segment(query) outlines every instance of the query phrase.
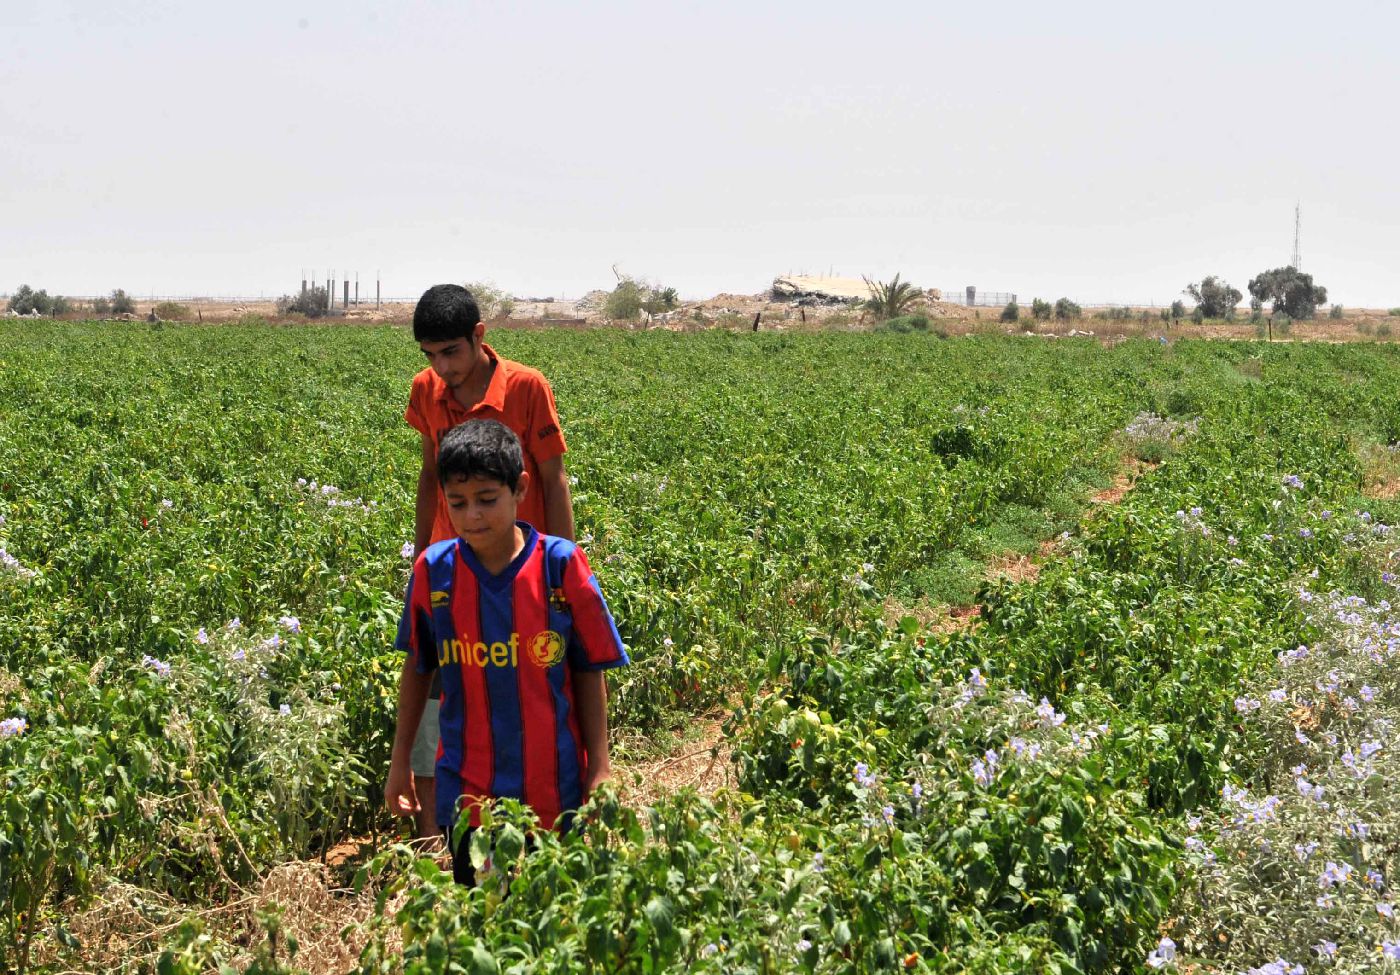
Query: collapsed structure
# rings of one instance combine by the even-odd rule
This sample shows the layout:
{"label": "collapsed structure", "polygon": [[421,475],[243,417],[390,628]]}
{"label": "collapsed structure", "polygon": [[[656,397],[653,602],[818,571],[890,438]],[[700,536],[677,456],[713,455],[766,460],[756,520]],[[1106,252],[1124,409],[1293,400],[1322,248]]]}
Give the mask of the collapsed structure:
{"label": "collapsed structure", "polygon": [[[773,301],[790,302],[802,307],[821,306],[847,306],[859,304],[869,299],[872,295],[871,287],[866,279],[807,275],[777,276],[772,283],[771,294]],[[923,293],[931,300],[938,301],[943,298],[939,289],[929,289]]]}

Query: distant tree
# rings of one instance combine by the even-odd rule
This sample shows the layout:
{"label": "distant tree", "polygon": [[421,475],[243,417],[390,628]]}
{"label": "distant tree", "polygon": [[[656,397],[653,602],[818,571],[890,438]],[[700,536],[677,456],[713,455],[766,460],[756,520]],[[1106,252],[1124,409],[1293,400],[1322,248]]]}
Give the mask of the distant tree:
{"label": "distant tree", "polygon": [[276,306],[279,314],[300,313],[309,318],[318,318],[326,315],[329,305],[329,294],[326,288],[313,285],[294,298],[285,295],[278,299]]}
{"label": "distant tree", "polygon": [[1196,303],[1205,318],[1224,318],[1229,317],[1243,296],[1241,292],[1215,276],[1207,276],[1199,284],[1191,283],[1184,290]]}
{"label": "distant tree", "polygon": [[1333,304],[1330,309],[1329,315],[1330,319],[1339,320],[1344,317],[1344,307],[1340,304]]}
{"label": "distant tree", "polygon": [[122,289],[115,289],[111,294],[111,311],[115,314],[133,314],[135,311],[135,304],[133,299]]}
{"label": "distant tree", "polygon": [[635,320],[641,317],[645,295],[645,288],[633,278],[623,278],[608,296],[604,305],[604,317],[613,320]]}
{"label": "distant tree", "polygon": [[26,315],[36,312],[42,315],[48,315],[52,313],[53,300],[44,289],[36,291],[26,284],[15,290],[9,301],[8,308],[18,314]]}
{"label": "distant tree", "polygon": [[1054,306],[1054,314],[1057,319],[1064,320],[1071,320],[1080,318],[1082,313],[1081,307],[1067,298],[1063,297],[1057,300]]}
{"label": "distant tree", "polygon": [[488,282],[473,282],[465,284],[466,288],[476,300],[482,319],[487,321],[510,316],[515,309],[515,300],[511,295]]}
{"label": "distant tree", "polygon": [[651,314],[659,314],[675,309],[679,303],[678,291],[673,287],[651,286],[646,289],[646,294],[643,300],[643,309]]}
{"label": "distant tree", "polygon": [[1035,319],[1040,320],[1046,320],[1050,318],[1054,310],[1054,306],[1049,302],[1035,297],[1032,306],[1032,314]]}
{"label": "distant tree", "polygon": [[630,277],[623,276],[605,302],[603,312],[605,317],[614,320],[634,320],[640,318],[643,312],[649,315],[664,313],[673,309],[679,304],[679,297],[675,288],[652,284]]}
{"label": "distant tree", "polygon": [[98,296],[92,300],[92,310],[95,315],[106,315],[112,312],[112,304],[109,298],[102,296]]}
{"label": "distant tree", "polygon": [[1184,302],[1180,300],[1174,300],[1170,307],[1170,319],[1179,320],[1185,317],[1186,313]]}
{"label": "distant tree", "polygon": [[901,316],[921,295],[920,289],[908,281],[901,282],[900,275],[896,274],[890,282],[877,282],[867,277],[863,278],[871,294],[865,305],[873,314],[882,319],[891,319]]}
{"label": "distant tree", "polygon": [[1000,321],[1010,323],[1014,323],[1018,321],[1020,316],[1019,307],[1015,301],[1010,301],[1003,309],[1000,315]]}
{"label": "distant tree", "polygon": [[67,297],[60,295],[56,295],[51,299],[48,314],[57,317],[68,313],[72,308],[72,304]]}
{"label": "distant tree", "polygon": [[1326,302],[1327,288],[1315,284],[1311,275],[1303,273],[1290,266],[1262,272],[1248,283],[1248,291],[1259,303],[1271,302],[1273,312],[1286,314],[1291,319],[1310,319],[1314,317],[1318,306]]}

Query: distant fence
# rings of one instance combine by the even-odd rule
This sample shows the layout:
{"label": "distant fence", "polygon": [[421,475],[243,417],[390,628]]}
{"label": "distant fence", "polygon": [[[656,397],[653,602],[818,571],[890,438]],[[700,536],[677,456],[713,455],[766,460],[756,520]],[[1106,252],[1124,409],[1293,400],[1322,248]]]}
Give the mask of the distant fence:
{"label": "distant fence", "polygon": [[947,288],[939,289],[943,302],[971,307],[1001,307],[1011,302],[1017,301],[1016,293],[979,291],[974,285],[960,288]]}

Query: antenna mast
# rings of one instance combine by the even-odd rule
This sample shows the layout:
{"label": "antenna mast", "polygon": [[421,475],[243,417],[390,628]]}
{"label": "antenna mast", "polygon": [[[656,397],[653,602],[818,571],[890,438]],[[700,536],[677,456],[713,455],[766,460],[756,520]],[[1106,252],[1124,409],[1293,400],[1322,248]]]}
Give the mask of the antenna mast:
{"label": "antenna mast", "polygon": [[1301,270],[1301,249],[1300,245],[1301,227],[1301,217],[1300,204],[1295,204],[1295,231],[1292,258],[1292,265],[1295,270]]}

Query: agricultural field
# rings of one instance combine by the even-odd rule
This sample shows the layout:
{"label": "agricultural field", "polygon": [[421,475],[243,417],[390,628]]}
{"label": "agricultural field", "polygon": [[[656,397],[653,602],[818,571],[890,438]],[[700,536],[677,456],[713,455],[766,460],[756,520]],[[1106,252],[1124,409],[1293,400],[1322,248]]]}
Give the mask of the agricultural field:
{"label": "agricultural field", "polygon": [[[577,834],[534,837],[519,808],[498,808],[473,855],[494,854],[488,882],[469,891],[403,845],[382,807],[399,659],[390,648],[406,581],[419,447],[401,412],[421,355],[403,327],[0,323],[0,970],[211,972],[841,972],[1400,971],[1400,934],[1389,887],[1400,871],[1399,729],[1400,548],[1400,351],[1390,346],[1028,339],[992,336],[494,331],[489,341],[552,378],[568,442],[578,529],[634,660],[610,685],[619,772],[692,745],[696,725],[719,720],[733,787],[675,790],[643,805],[608,791]],[[329,855],[352,839],[367,849],[345,863]]]}

